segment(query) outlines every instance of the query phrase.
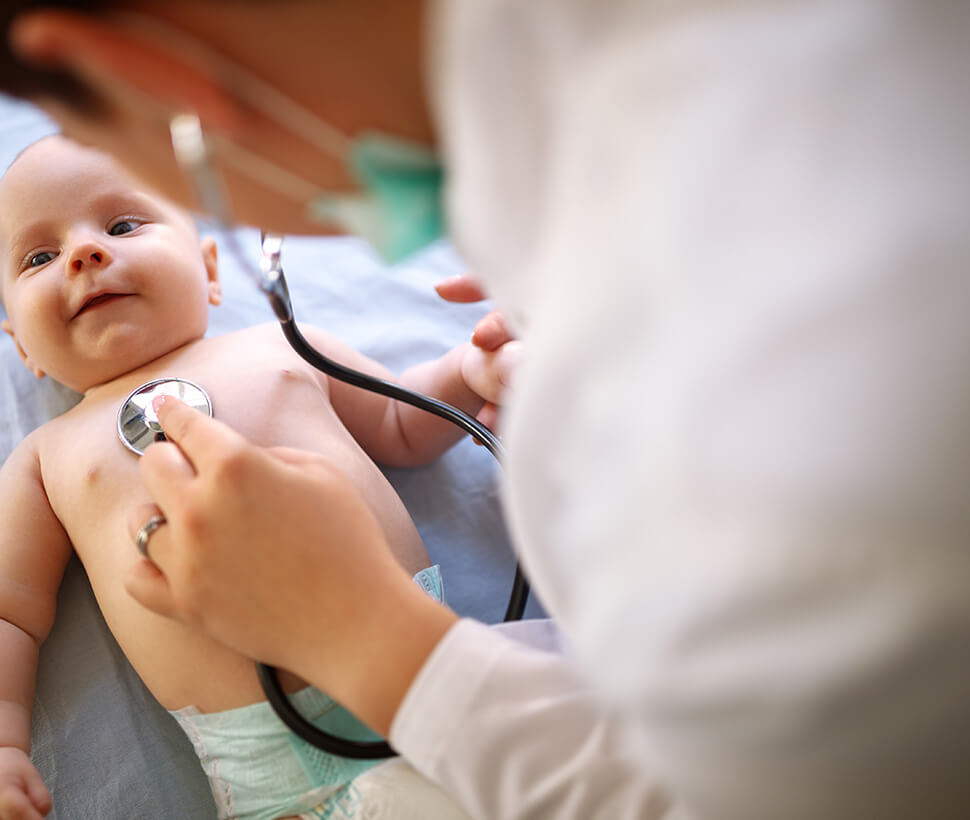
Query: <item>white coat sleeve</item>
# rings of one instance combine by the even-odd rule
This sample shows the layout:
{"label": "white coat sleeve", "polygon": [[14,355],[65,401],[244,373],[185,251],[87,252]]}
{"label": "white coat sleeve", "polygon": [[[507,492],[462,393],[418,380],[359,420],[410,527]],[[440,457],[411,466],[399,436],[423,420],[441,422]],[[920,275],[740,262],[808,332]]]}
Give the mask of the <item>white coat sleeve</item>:
{"label": "white coat sleeve", "polygon": [[696,820],[836,820],[970,817],[970,502],[970,97],[970,5],[949,0],[700,0],[690,3],[584,0],[456,2],[441,96],[451,139],[455,235],[498,303],[522,328],[528,351],[503,420],[508,517],[525,570],[539,598],[568,635],[585,680],[640,752],[642,770],[654,773]]}
{"label": "white coat sleeve", "polygon": [[473,817],[481,820],[543,818],[562,820],[671,820],[669,802],[655,779],[625,751],[617,728],[597,709],[564,655],[520,644],[496,630],[466,619],[451,629],[424,666],[397,713],[389,741],[414,767],[448,791]]}

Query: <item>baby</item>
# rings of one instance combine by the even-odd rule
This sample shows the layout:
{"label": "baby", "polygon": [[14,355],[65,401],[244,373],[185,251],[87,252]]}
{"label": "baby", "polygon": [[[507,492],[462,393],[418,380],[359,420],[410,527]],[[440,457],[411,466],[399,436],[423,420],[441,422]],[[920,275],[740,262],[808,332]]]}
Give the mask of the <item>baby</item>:
{"label": "baby", "polygon": [[[180,377],[201,385],[211,398],[215,416],[261,446],[285,445],[324,453],[352,478],[378,519],[401,565],[434,595],[441,586],[412,520],[374,461],[399,466],[422,464],[443,452],[462,435],[451,425],[420,411],[330,379],[304,364],[290,349],[275,324],[205,339],[209,306],[221,301],[214,242],[198,239],[191,217],[137,186],[109,157],[53,136],[28,147],[0,181],[0,290],[8,317],[3,323],[27,367],[38,376],[48,375],[84,395],[77,406],[33,432],[14,450],[0,472],[0,789],[0,817],[39,817],[50,809],[50,795],[28,757],[31,713],[38,649],[53,625],[58,587],[73,548],[83,564],[106,621],[127,657],[158,701],[175,715],[200,755],[222,818],[328,817],[340,800],[347,801],[350,779],[372,764],[330,757],[296,739],[273,716],[263,698],[253,662],[189,628],[144,610],[125,593],[121,579],[138,556],[126,523],[131,510],[152,501],[139,480],[138,459],[117,438],[116,419],[123,400],[139,385],[160,377]],[[497,401],[505,361],[464,344],[439,359],[408,370],[399,381],[475,413],[485,400]],[[356,738],[370,737],[368,731],[321,693],[284,672],[283,685],[317,724]],[[321,351],[352,367],[390,379],[385,369],[320,331],[307,328],[304,332]]]}

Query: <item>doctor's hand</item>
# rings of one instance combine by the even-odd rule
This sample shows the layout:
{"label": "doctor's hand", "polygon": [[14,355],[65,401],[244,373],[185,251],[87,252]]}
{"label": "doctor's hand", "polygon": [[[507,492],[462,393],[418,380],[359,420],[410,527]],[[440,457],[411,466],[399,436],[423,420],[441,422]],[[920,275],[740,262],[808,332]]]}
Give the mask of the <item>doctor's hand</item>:
{"label": "doctor's hand", "polygon": [[[377,521],[351,481],[323,456],[293,449],[256,447],[222,423],[170,398],[155,405],[168,441],[150,446],[139,463],[143,481],[167,521],[149,539],[149,560],[137,561],[126,578],[126,590],[148,609],[204,630],[217,640],[247,656],[292,671],[327,692],[379,732],[386,734],[401,699],[430,652],[458,618],[424,594],[394,558]],[[129,529],[134,534],[147,518],[144,510],[132,512]]]}
{"label": "doctor's hand", "polygon": [[[477,322],[472,334],[471,340],[474,345],[484,351],[493,351],[515,338],[508,327],[500,312],[494,309]],[[444,300],[456,303],[472,303],[485,300],[488,296],[478,279],[469,273],[444,279],[435,286],[436,291]]]}

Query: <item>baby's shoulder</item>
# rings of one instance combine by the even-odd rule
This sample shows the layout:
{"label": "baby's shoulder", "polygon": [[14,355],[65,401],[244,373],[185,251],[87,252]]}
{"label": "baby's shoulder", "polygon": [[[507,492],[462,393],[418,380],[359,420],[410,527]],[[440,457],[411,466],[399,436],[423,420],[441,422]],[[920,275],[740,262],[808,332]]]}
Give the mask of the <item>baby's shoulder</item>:
{"label": "baby's shoulder", "polygon": [[206,338],[205,342],[210,346],[210,351],[217,356],[250,361],[255,365],[259,361],[277,361],[281,356],[288,359],[297,357],[278,323],[269,322]]}
{"label": "baby's shoulder", "polygon": [[285,344],[285,339],[279,325],[274,322],[268,322],[224,333],[206,337],[205,342],[223,345],[236,345],[240,351],[247,349],[250,345],[265,344],[275,345],[281,342]]}
{"label": "baby's shoulder", "polygon": [[40,473],[40,455],[44,442],[51,436],[51,426],[56,419],[47,422],[26,435],[16,447],[11,451],[2,464],[2,471],[7,474],[14,473],[22,474],[27,473]]}

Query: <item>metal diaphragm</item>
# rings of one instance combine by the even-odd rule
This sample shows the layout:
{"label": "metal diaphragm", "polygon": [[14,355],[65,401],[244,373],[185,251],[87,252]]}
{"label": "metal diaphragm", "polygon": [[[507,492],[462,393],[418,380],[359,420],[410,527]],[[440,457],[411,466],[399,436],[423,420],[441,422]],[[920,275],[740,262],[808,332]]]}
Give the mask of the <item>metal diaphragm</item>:
{"label": "metal diaphragm", "polygon": [[152,404],[155,397],[161,395],[171,396],[212,417],[212,402],[203,388],[191,381],[179,378],[159,378],[143,384],[130,393],[120,408],[117,423],[118,435],[125,447],[139,455],[143,454],[146,448],[155,441],[164,441],[165,437]]}

